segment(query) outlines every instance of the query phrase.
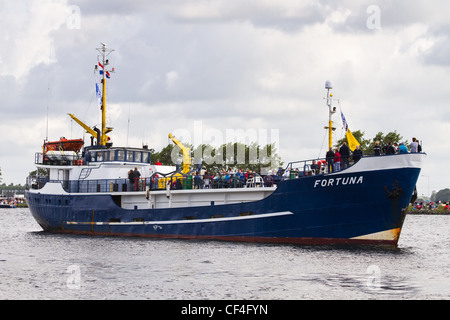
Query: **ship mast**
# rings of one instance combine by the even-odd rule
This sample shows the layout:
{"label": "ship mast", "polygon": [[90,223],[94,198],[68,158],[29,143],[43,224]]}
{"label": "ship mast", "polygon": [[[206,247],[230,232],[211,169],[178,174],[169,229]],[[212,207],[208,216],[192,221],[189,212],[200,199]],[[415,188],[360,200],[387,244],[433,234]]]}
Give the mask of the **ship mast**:
{"label": "ship mast", "polygon": [[111,132],[113,128],[107,128],[106,125],[106,79],[108,78],[109,72],[114,72],[114,69],[110,70],[107,70],[107,66],[109,65],[109,61],[107,57],[110,53],[114,51],[114,49],[107,49],[106,44],[101,42],[102,47],[96,49],[101,53],[102,63],[101,67],[103,68],[102,72],[102,125],[101,129],[100,138],[97,144],[105,146],[108,141],[107,133]]}
{"label": "ship mast", "polygon": [[333,95],[329,92],[332,88],[332,86],[331,81],[327,80],[325,84],[325,89],[327,89],[327,105],[329,108],[329,122],[328,127],[325,127],[325,129],[328,129],[329,135],[329,149],[332,148],[332,133],[335,128],[333,128],[333,125],[332,116],[336,111],[336,107],[332,107],[332,97]]}
{"label": "ship mast", "polygon": [[74,120],[90,134],[97,139],[97,145],[106,146],[110,139],[107,134],[113,130],[112,128],[106,126],[106,79],[110,78],[110,73],[114,73],[114,68],[108,71],[107,66],[109,65],[109,61],[107,58],[110,53],[114,51],[113,49],[107,49],[106,44],[101,42],[102,47],[97,49],[101,55],[101,63],[99,59],[98,64],[99,65],[95,65],[95,70],[97,71],[99,66],[101,68],[100,73],[102,76],[102,99],[101,103],[102,117],[102,121],[101,130],[97,129],[96,127],[92,128],[87,125],[80,120],[72,114],[69,113],[69,116]]}

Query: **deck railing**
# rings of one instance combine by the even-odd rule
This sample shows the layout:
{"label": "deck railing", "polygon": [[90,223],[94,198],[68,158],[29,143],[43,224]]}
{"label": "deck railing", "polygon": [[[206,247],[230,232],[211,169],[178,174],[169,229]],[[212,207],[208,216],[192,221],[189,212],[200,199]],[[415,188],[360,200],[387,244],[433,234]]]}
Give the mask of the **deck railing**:
{"label": "deck railing", "polygon": [[128,179],[110,179],[88,180],[50,180],[46,177],[32,178],[27,178],[27,187],[33,189],[42,189],[47,182],[56,183],[60,183],[65,191],[69,193],[89,193],[130,192],[152,190],[165,190],[168,185],[171,190],[193,189],[211,189],[234,188],[265,187],[270,187],[282,180],[281,177],[273,176],[259,176],[243,180],[236,175],[226,176],[221,176],[217,178],[205,179],[196,176],[184,175],[176,176],[154,176],[147,178],[140,178],[132,182]]}
{"label": "deck railing", "polygon": [[288,179],[295,179],[315,175],[325,175],[336,171],[337,170],[341,171],[352,166],[355,162],[349,156],[348,161],[345,157],[341,157],[341,161],[339,168],[335,168],[332,162],[326,162],[327,158],[322,158],[290,162],[286,165],[285,169],[279,169],[278,172],[268,175],[261,175],[254,173],[244,178],[236,174],[225,174],[219,173],[215,175],[210,175],[208,179],[195,175],[184,175],[174,172],[167,174],[163,174],[158,172],[147,178],[140,178],[132,182],[128,179],[74,180],[56,180],[50,181],[48,177],[31,177],[27,178],[27,187],[33,189],[41,189],[48,182],[60,182],[65,191],[71,193],[91,193],[128,192],[152,190],[164,190],[169,186],[170,189],[202,189],[206,188],[210,189],[233,188],[264,187],[271,187],[277,185],[280,181]]}

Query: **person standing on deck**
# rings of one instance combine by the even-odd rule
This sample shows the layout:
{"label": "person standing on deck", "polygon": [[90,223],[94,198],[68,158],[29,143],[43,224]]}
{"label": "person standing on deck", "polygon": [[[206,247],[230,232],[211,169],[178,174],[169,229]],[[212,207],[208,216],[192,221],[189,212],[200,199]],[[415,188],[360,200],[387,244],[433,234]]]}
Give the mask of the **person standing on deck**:
{"label": "person standing on deck", "polygon": [[334,172],[339,172],[341,168],[340,169],[341,160],[341,156],[338,150],[338,149],[335,150],[334,165]]}
{"label": "person standing on deck", "polygon": [[355,150],[353,152],[353,157],[354,163],[357,163],[359,161],[362,156],[363,155],[362,150],[361,150],[359,145],[357,145]]}
{"label": "person standing on deck", "polygon": [[345,140],[339,150],[339,152],[341,156],[341,168],[342,170],[348,167],[349,166],[349,162],[350,150]]}
{"label": "person standing on deck", "polygon": [[382,152],[379,141],[377,141],[376,140],[375,145],[373,149],[374,155],[379,156],[377,155],[381,155]]}
{"label": "person standing on deck", "polygon": [[134,171],[131,171],[130,169],[129,177],[131,186],[131,190],[135,191],[138,189],[137,186],[138,179],[139,179],[141,175],[136,166]]}
{"label": "person standing on deck", "polygon": [[326,158],[328,169],[328,173],[332,173],[334,168],[333,167],[334,159],[335,155],[331,147],[328,152],[326,154]]}
{"label": "person standing on deck", "polygon": [[410,151],[411,153],[415,153],[419,152],[418,149],[419,145],[415,137],[414,138],[413,136],[412,141],[410,144]]}

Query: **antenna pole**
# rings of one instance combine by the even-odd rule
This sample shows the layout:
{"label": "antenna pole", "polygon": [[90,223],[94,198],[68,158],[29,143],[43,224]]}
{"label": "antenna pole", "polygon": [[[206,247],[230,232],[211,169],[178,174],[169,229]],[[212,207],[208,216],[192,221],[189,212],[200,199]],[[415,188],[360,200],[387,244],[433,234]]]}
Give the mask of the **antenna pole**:
{"label": "antenna pole", "polygon": [[52,47],[52,43],[50,43],[49,53],[48,68],[48,80],[47,103],[47,108],[46,127],[46,137],[45,141],[48,141],[49,129],[49,106],[51,98],[50,77],[51,79],[51,61]]}
{"label": "antenna pole", "polygon": [[111,131],[111,128],[106,128],[106,83],[107,75],[110,72],[107,67],[109,63],[108,59],[106,59],[109,54],[115,50],[111,49],[107,49],[106,44],[101,42],[102,48],[97,48],[97,51],[99,51],[102,57],[102,66],[103,70],[102,79],[102,122],[100,140],[97,144],[105,146],[108,140],[107,133]]}
{"label": "antenna pole", "polygon": [[332,88],[331,82],[330,81],[326,81],[325,85],[325,89],[327,89],[327,104],[329,108],[329,123],[327,128],[329,132],[329,149],[332,148],[332,133],[334,128],[333,127],[332,115],[336,112],[336,107],[332,107],[332,96],[333,96],[330,92],[330,91]]}
{"label": "antenna pole", "polygon": [[106,125],[106,69],[105,71],[106,67],[105,63],[106,59],[105,53],[106,51],[106,47],[103,43],[103,68],[104,66],[102,81],[102,87],[103,85],[102,92],[102,122],[101,131],[100,144],[104,146],[106,145],[105,137]]}

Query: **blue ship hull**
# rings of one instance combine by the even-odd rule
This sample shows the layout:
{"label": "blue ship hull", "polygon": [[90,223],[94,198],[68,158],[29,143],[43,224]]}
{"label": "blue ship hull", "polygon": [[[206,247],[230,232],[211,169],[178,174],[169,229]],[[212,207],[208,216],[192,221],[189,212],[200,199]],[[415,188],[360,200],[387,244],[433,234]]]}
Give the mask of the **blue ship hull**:
{"label": "blue ship hull", "polygon": [[273,193],[261,200],[243,203],[177,208],[126,210],[118,206],[113,194],[52,194],[30,189],[26,194],[29,207],[35,219],[45,231],[63,233],[98,235],[131,236],[178,239],[202,239],[255,242],[305,244],[337,244],[344,243],[367,244],[397,244],[405,214],[404,208],[408,207],[421,168],[403,168],[356,172],[342,172],[328,175],[310,176],[282,181]]}

